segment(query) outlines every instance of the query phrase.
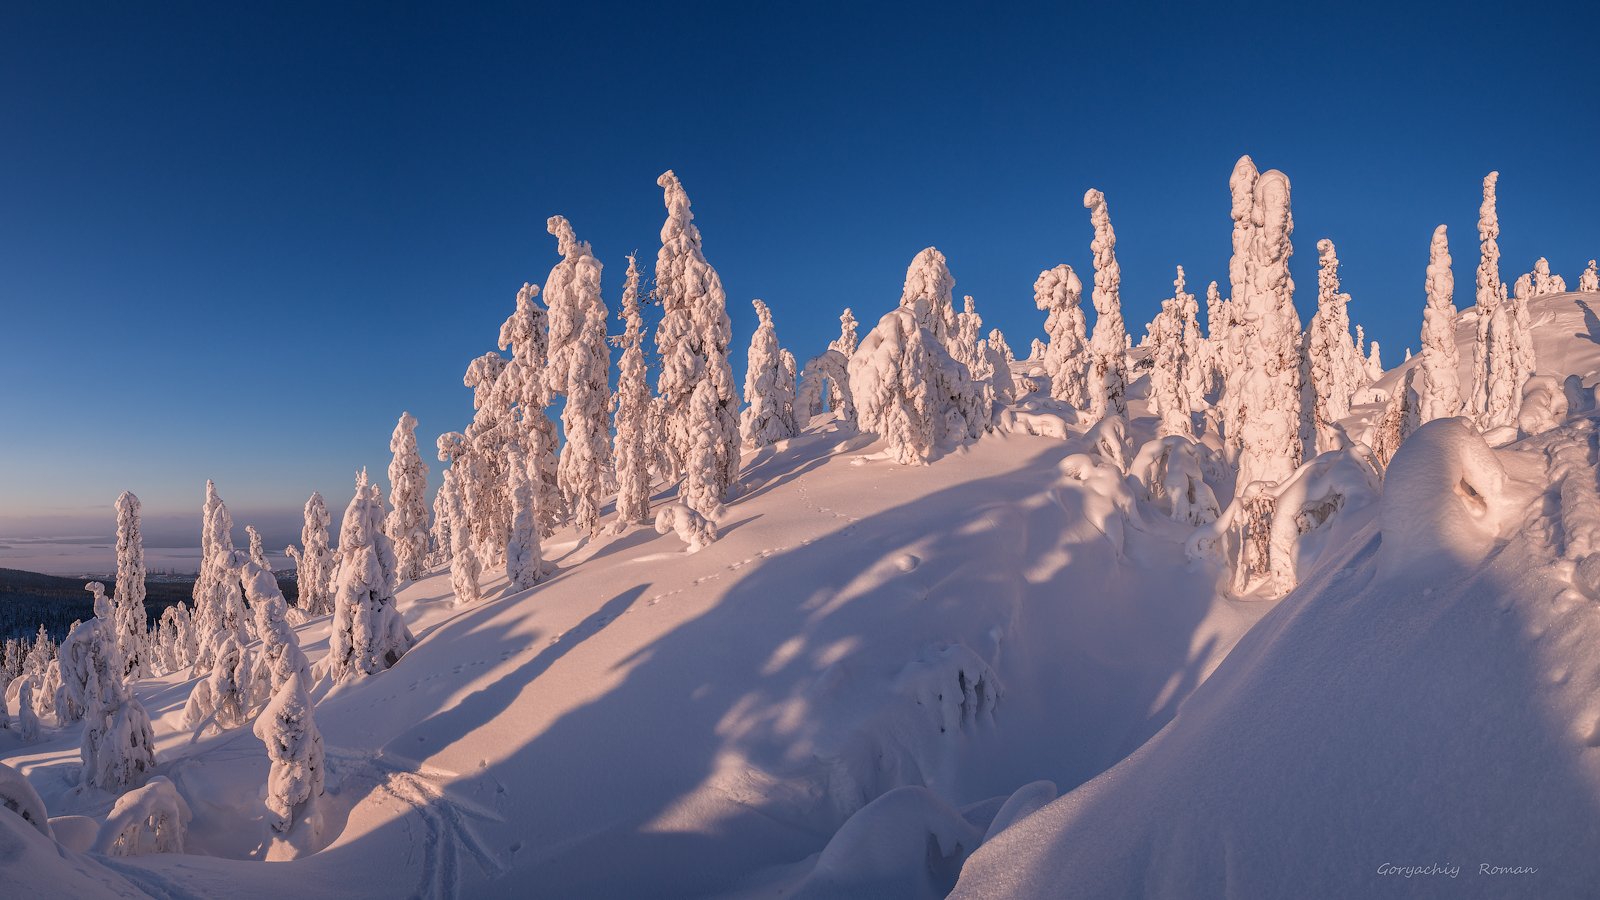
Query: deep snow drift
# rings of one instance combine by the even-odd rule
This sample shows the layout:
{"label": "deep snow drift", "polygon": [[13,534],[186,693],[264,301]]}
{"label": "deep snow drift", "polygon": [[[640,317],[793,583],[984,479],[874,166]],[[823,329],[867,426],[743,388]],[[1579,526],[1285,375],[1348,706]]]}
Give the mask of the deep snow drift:
{"label": "deep snow drift", "polygon": [[[886,895],[1350,897],[1386,891],[1577,897],[1600,877],[1600,629],[1595,428],[1580,403],[1560,429],[1494,449],[1449,420],[1427,425],[1393,460],[1383,499],[1348,510],[1298,558],[1300,585],[1281,600],[1224,597],[1229,571],[1184,551],[1197,525],[1136,477],[1156,427],[1138,369],[1129,374],[1130,440],[1105,427],[1086,435],[1071,410],[1033,393],[1005,413],[1004,429],[923,466],[895,466],[870,439],[821,416],[801,436],[749,454],[715,542],[691,554],[677,535],[643,527],[582,541],[562,530],[542,548],[551,576],[524,592],[485,577],[482,602],[455,608],[447,569],[404,586],[397,603],[417,643],[390,670],[318,693],[315,715],[327,752],[323,849],[289,862],[268,862],[267,753],[248,726],[194,738],[181,719],[193,683],[176,676],[139,681],[136,692],[155,725],[158,764],[193,814],[183,853],[112,857],[87,853],[85,817],[105,819],[112,795],[77,787],[79,728],[49,729],[34,745],[0,729],[0,761],[24,773],[58,825],[55,845],[19,817],[0,813],[0,859],[26,876],[23,889],[86,896],[835,896]],[[1600,376],[1600,323],[1581,294],[1532,301],[1540,372]],[[1387,374],[1345,423],[1353,435],[1380,416],[1405,367]],[[1380,877],[1383,865],[1460,864],[1455,880]],[[326,615],[295,628],[313,664],[328,651]],[[1539,867],[1536,876],[1477,877],[1478,863]],[[1470,367],[1471,316],[1457,328]]]}

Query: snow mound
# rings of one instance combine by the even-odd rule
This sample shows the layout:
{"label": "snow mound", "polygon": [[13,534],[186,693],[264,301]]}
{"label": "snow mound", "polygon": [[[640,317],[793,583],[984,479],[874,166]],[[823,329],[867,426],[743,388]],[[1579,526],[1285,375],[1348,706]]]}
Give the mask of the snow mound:
{"label": "snow mound", "polygon": [[1466,418],[1451,418],[1432,421],[1418,429],[1400,448],[1387,469],[1380,513],[1382,544],[1378,554],[1378,574],[1384,578],[1414,580],[1438,578],[1470,568],[1487,555],[1507,514],[1506,472],[1498,458]]}

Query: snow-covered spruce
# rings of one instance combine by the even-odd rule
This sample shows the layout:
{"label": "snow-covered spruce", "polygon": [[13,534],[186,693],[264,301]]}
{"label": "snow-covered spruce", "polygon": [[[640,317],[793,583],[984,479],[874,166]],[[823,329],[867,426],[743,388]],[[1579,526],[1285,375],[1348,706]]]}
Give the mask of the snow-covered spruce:
{"label": "snow-covered spruce", "polygon": [[1416,384],[1418,368],[1414,366],[1405,370],[1404,376],[1390,398],[1383,414],[1373,426],[1367,442],[1380,466],[1387,466],[1390,460],[1410,435],[1421,424],[1420,413],[1421,404]]}
{"label": "snow-covered spruce", "polygon": [[145,677],[153,673],[145,649],[147,617],[144,603],[146,594],[146,570],[141,531],[141,505],[137,495],[124,491],[115,501],[115,509],[117,517],[116,538],[115,629],[117,648],[123,664],[125,677]]}
{"label": "snow-covered spruce", "polygon": [[383,516],[382,502],[377,486],[369,483],[364,469],[357,478],[355,493],[342,519],[339,542],[342,558],[335,594],[335,609],[329,640],[329,649],[322,670],[335,685],[390,668],[415,642],[395,604],[396,561],[392,547],[382,528]]}
{"label": "snow-covered spruce", "polygon": [[639,274],[635,257],[630,253],[620,315],[625,327],[620,343],[622,349],[614,409],[613,455],[618,489],[616,500],[616,527],[618,531],[648,522],[651,489],[650,464],[651,454],[649,422],[651,399],[643,348],[644,324],[639,295]]}
{"label": "snow-covered spruce", "polygon": [[1090,364],[1088,376],[1089,411],[1092,421],[1111,416],[1127,416],[1125,392],[1127,377],[1125,357],[1128,340],[1120,306],[1120,268],[1115,257],[1115,239],[1104,194],[1096,189],[1091,189],[1084,195],[1084,207],[1089,210],[1095,235],[1090,245],[1094,256],[1094,283],[1092,298],[1097,316],[1090,343]]}
{"label": "snow-covered spruce", "polygon": [[746,407],[741,416],[741,432],[746,445],[758,449],[794,436],[797,432],[793,411],[795,403],[792,380],[785,373],[779,344],[770,309],[763,301],[756,299],[753,304],[759,323],[752,335],[748,352],[744,396]]}
{"label": "snow-covered spruce", "polygon": [[260,566],[270,568],[263,541],[257,529],[252,525],[246,525],[247,547],[247,557],[253,562]]}
{"label": "snow-covered spruce", "polygon": [[451,544],[450,566],[452,587],[456,605],[468,605],[480,599],[479,582],[481,563],[465,522],[465,504],[456,481],[455,467],[445,470],[440,492],[444,505],[445,518],[450,524],[448,531]]}
{"label": "snow-covered spruce", "polygon": [[1577,288],[1579,292],[1593,293],[1600,292],[1600,270],[1595,259],[1590,259],[1586,268],[1579,278]]}
{"label": "snow-covered spruce", "polygon": [[950,272],[944,255],[933,246],[919,251],[908,267],[898,308],[913,313],[919,326],[928,331],[939,344],[947,349],[958,328],[956,313],[953,306],[953,291],[955,280]]}
{"label": "snow-covered spruce", "polygon": [[83,711],[84,722],[80,750],[81,760],[80,785],[118,793],[139,785],[154,771],[155,757],[153,732],[147,712],[127,687],[123,674],[123,664],[117,649],[114,619],[97,617],[76,626],[61,646],[62,686]]}
{"label": "snow-covered spruce", "polygon": [[402,580],[416,580],[424,575],[428,541],[428,513],[425,496],[428,467],[419,455],[416,439],[417,419],[407,411],[400,416],[390,441],[392,457],[388,470],[390,486],[390,509],[385,530],[394,545],[398,569],[397,577]]}
{"label": "snow-covered spruce", "polygon": [[849,382],[859,427],[876,434],[886,443],[885,451],[892,460],[904,465],[925,463],[933,452],[936,414],[927,375],[929,367],[927,340],[932,334],[918,325],[915,313],[901,308],[886,314],[866,336],[849,362]]}
{"label": "snow-covered spruce", "polygon": [[333,555],[329,547],[331,517],[321,494],[314,491],[304,506],[301,548],[294,552],[297,573],[298,607],[309,616],[323,615],[331,610],[331,579],[333,575]]}
{"label": "snow-covered spruce", "polygon": [[1456,311],[1453,299],[1454,282],[1446,226],[1442,224],[1435,229],[1430,246],[1430,258],[1425,281],[1427,300],[1421,337],[1422,348],[1419,422],[1426,423],[1436,419],[1454,417],[1463,413],[1458,369],[1459,359],[1455,333]]}
{"label": "snow-covered spruce", "polygon": [[1340,448],[1348,443],[1339,423],[1350,413],[1350,403],[1358,382],[1363,379],[1351,339],[1348,312],[1349,295],[1340,291],[1336,249],[1331,239],[1319,239],[1318,309],[1311,322],[1308,338],[1309,344],[1310,383],[1313,387],[1314,405],[1315,448],[1319,453]]}
{"label": "snow-covered spruce", "polygon": [[1063,264],[1041,272],[1034,284],[1034,295],[1036,306],[1047,313],[1044,327],[1049,340],[1041,357],[1045,373],[1051,379],[1051,397],[1069,404],[1078,410],[1088,411],[1088,349],[1085,320],[1081,306],[1082,284],[1070,266]]}
{"label": "snow-covered spruce", "polygon": [[990,349],[1000,354],[1008,366],[1016,361],[1015,353],[999,328],[992,328],[988,334],[987,341]]}
{"label": "snow-covered spruce", "polygon": [[[540,286],[525,283],[518,292],[514,311],[502,324],[499,334],[499,350],[512,350],[512,359],[501,376],[506,392],[515,399],[515,425],[534,471],[541,536],[548,536],[566,520],[567,512],[558,481],[558,438],[555,424],[548,413],[549,398],[545,375],[548,353],[548,312],[537,302]],[[436,547],[447,559],[449,540],[439,542],[436,534]]]}
{"label": "snow-covered spruce", "polygon": [[708,520],[713,520],[721,515],[725,487],[720,480],[718,452],[721,437],[717,410],[718,400],[716,388],[710,380],[704,380],[696,387],[691,399],[689,422],[692,429],[685,459],[685,473],[680,489],[680,497],[685,506]]}
{"label": "snow-covered spruce", "polygon": [[600,290],[602,267],[587,242],[578,241],[569,222],[559,215],[549,218],[546,229],[555,237],[562,259],[551,271],[545,285],[550,325],[546,386],[551,394],[566,397],[561,416],[565,439],[558,461],[558,482],[579,534],[593,535],[598,529],[601,503],[611,479],[609,352],[605,337],[607,314]]}
{"label": "snow-covered spruce", "polygon": [[252,708],[266,702],[291,675],[299,674],[305,678],[309,687],[310,667],[304,653],[300,650],[298,638],[287,620],[288,605],[271,570],[247,560],[241,567],[243,585],[253,613],[260,642],[259,650],[251,665],[252,682],[250,704]]}
{"label": "snow-covered spruce", "polygon": [[[542,575],[542,553],[537,518],[536,496],[528,459],[520,441],[512,441],[508,446],[507,466],[512,502],[512,519],[507,550],[507,574],[512,590],[524,590],[534,585]],[[471,587],[465,591],[470,595],[476,588],[476,572],[471,577]]]}
{"label": "snow-covered spruce", "polygon": [[1515,311],[1510,308],[1504,284],[1500,281],[1498,236],[1499,226],[1496,205],[1497,172],[1490,172],[1483,181],[1483,196],[1478,223],[1480,242],[1480,260],[1476,277],[1477,332],[1474,348],[1474,381],[1472,399],[1472,410],[1480,427],[1486,429],[1514,425],[1520,394],[1520,384],[1517,380],[1514,360],[1516,337]]}
{"label": "snow-covered spruce", "polygon": [[1252,206],[1249,215],[1252,222],[1249,264],[1250,281],[1243,296],[1233,298],[1239,327],[1234,329],[1239,353],[1227,390],[1247,417],[1234,419],[1239,447],[1238,484],[1241,488],[1255,481],[1280,483],[1295,471],[1302,457],[1301,422],[1301,344],[1299,323],[1292,304],[1293,283],[1288,271],[1293,224],[1290,208],[1290,182],[1283,173],[1272,169],[1252,179],[1239,180],[1237,168],[1233,183],[1237,193],[1248,189]]}
{"label": "snow-covered spruce", "polygon": [[255,722],[253,732],[264,744],[271,763],[266,786],[266,805],[272,830],[288,836],[291,843],[311,844],[320,837],[321,823],[318,802],[323,793],[324,767],[323,742],[315,723],[305,674],[294,671],[277,689]]}
{"label": "snow-covered spruce", "polygon": [[[668,215],[662,227],[656,270],[656,294],[664,309],[656,340],[661,369],[657,392],[661,401],[669,469],[681,475],[694,443],[708,441],[715,460],[710,471],[700,473],[702,491],[715,494],[719,504],[736,477],[739,464],[738,402],[728,357],[732,334],[721,280],[704,256],[699,230],[693,223],[689,200],[676,175],[669,170],[658,177]],[[706,407],[692,398],[700,383],[709,383],[715,395],[710,421],[696,421],[696,409],[704,413]]]}
{"label": "snow-covered spruce", "polygon": [[458,484],[466,501],[468,526],[480,555],[491,569],[502,566],[510,515],[504,470],[505,444],[511,435],[514,418],[512,384],[502,377],[508,367],[507,360],[495,353],[486,353],[470,363],[462,383],[474,390],[474,417],[464,433],[461,447],[463,458],[458,464]]}
{"label": "snow-covered spruce", "polygon": [[234,548],[231,535],[232,518],[212,483],[208,479],[206,503],[203,510],[202,551],[201,566],[194,589],[196,603],[194,621],[197,638],[197,672],[209,671],[219,647],[230,638],[243,646],[250,641],[240,581],[234,563]]}
{"label": "snow-covered spruce", "polygon": [[208,675],[194,686],[185,705],[183,720],[185,727],[193,729],[198,736],[213,726],[225,731],[237,728],[249,721],[255,685],[248,650],[235,636],[229,635],[216,647],[214,661]]}
{"label": "snow-covered spruce", "polygon": [[[829,344],[829,349],[836,351],[846,360],[854,353],[858,343],[858,323],[851,308],[846,307],[840,317],[840,336]],[[836,411],[840,409],[847,400],[848,390],[831,380],[828,384],[828,400],[829,408]]]}
{"label": "snow-covered spruce", "polygon": [[1148,328],[1152,365],[1151,378],[1151,400],[1159,415],[1157,436],[1177,435],[1187,438],[1193,435],[1189,371],[1191,367],[1190,348],[1186,343],[1186,316],[1191,315],[1194,303],[1193,295],[1186,292],[1183,268],[1179,266],[1174,283],[1175,295],[1162,302],[1162,308]]}

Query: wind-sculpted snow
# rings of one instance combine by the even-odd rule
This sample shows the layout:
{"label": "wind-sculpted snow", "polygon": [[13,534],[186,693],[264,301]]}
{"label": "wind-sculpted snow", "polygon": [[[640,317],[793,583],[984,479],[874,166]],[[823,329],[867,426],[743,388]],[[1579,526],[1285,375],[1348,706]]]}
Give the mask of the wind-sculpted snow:
{"label": "wind-sculpted snow", "polygon": [[1513,497],[1508,495],[1505,470],[1500,460],[1465,418],[1438,419],[1422,427],[1402,446],[1386,470],[1380,518],[1382,541],[1376,561],[1379,577],[1412,581],[1442,577],[1469,570],[1489,552],[1509,512]]}

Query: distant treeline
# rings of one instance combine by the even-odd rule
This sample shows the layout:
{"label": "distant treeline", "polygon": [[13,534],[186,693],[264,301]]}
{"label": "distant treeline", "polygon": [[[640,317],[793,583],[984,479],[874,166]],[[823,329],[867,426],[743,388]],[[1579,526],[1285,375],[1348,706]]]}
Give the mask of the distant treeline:
{"label": "distant treeline", "polygon": [[[73,621],[90,619],[94,614],[92,595],[83,587],[90,581],[98,580],[105,584],[108,595],[114,593],[115,576],[91,577],[64,577],[0,568],[0,641],[10,638],[33,638],[42,623],[54,641],[63,641]],[[183,580],[167,579],[147,581],[145,605],[150,626],[154,626],[166,609],[180,602],[191,602],[193,577]],[[279,574],[277,579],[286,599],[292,604],[298,599],[295,579]]]}

